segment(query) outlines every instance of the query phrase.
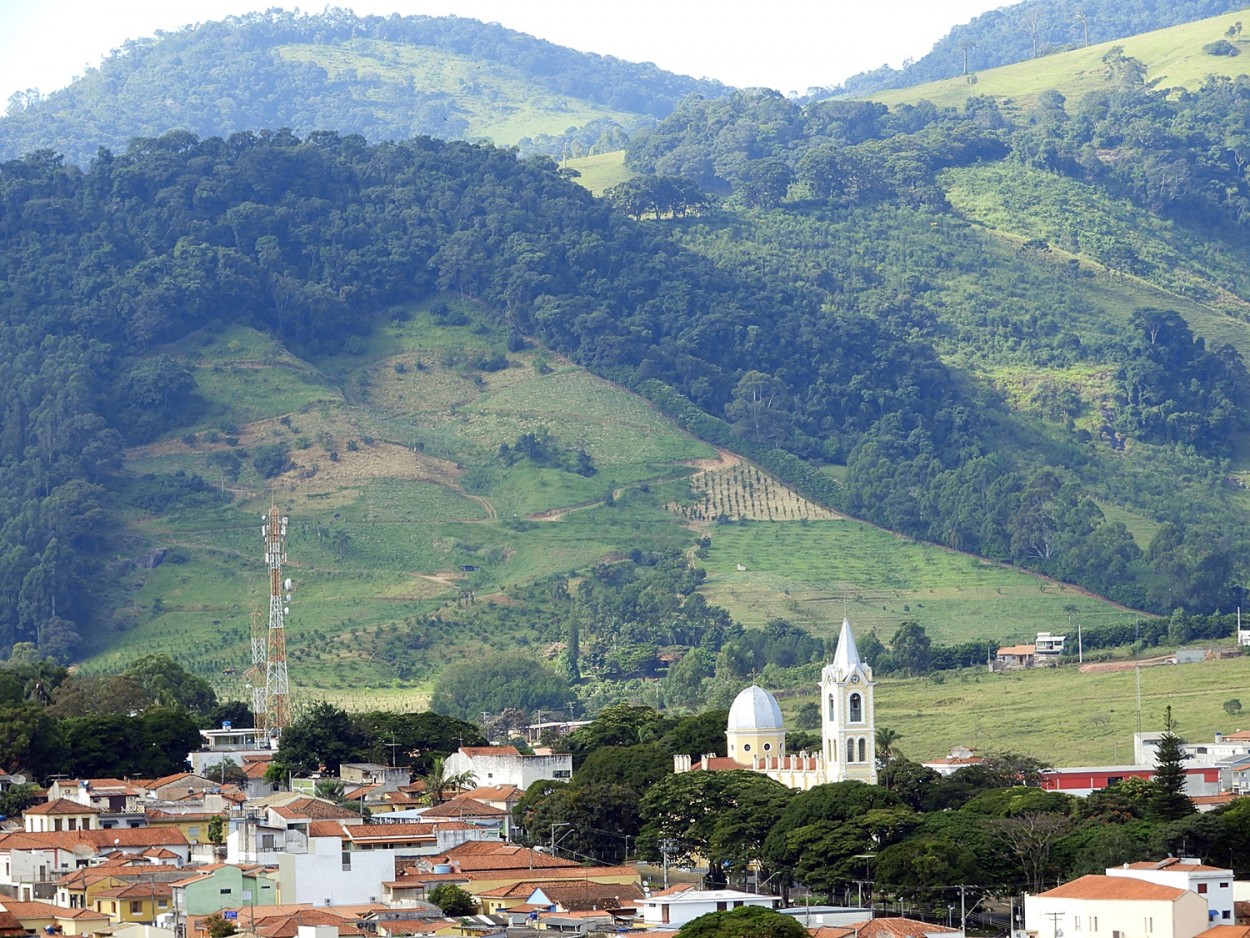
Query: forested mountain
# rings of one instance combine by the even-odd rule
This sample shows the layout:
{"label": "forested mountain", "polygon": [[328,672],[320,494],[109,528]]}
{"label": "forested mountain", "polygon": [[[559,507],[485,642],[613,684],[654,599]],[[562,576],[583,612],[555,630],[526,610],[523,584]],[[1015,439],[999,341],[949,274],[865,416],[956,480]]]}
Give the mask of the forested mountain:
{"label": "forested mountain", "polygon": [[629,131],[666,113],[686,93],[716,96],[727,91],[719,83],[673,75],[655,67],[567,49],[499,26],[456,17],[356,16],[340,8],[309,16],[274,9],[130,41],[66,88],[44,96],[32,91],[14,95],[0,124],[0,158],[13,158],[40,148],[50,148],[83,165],[100,146],[122,150],[130,139],[182,128],[202,137],[269,128],[289,128],[301,135],[320,130],[362,134],[371,142],[427,134],[445,139],[485,139],[560,156],[620,147]]}
{"label": "forested mountain", "polygon": [[1072,48],[1101,43],[1246,8],[1243,0],[1027,0],[986,12],[966,24],[956,26],[923,57],[897,70],[887,66],[851,77],[838,88],[816,93],[812,97],[843,96],[861,97],[888,89],[905,88],[1023,61]]}
{"label": "forested mountain", "polygon": [[[1018,386],[1033,387],[1033,412],[1069,429],[1050,433],[1049,469],[1038,467],[1037,440],[1017,448],[1033,430],[987,426],[985,401],[954,452],[914,425],[884,421],[828,457],[847,460],[844,506],[887,527],[1057,574],[1130,602],[1166,610],[1183,592],[1186,605],[1229,606],[1240,587],[1239,532],[1220,521],[1222,501],[1242,512],[1240,498],[1215,494],[1221,483],[1245,423],[1247,280],[1243,271],[1250,188],[1243,152],[1250,81],[1213,78],[1193,94],[1171,95],[1151,89],[1145,65],[1113,48],[1103,57],[1103,89],[1070,103],[1052,92],[1014,123],[988,98],[973,98],[960,113],[923,102],[889,110],[875,103],[820,101],[804,106],[770,92],[740,92],[717,101],[688,99],[665,121],[630,144],[628,163],[645,175],[608,194],[627,208],[648,185],[688,177],[753,218],[733,239],[715,222],[687,223],[682,241],[726,264],[784,267],[830,308],[860,311],[910,334],[930,336],[944,359],[1024,403]],[[1137,466],[1150,442],[1187,459],[1204,481],[1167,502],[1151,495]],[[1145,552],[1077,492],[1168,520]],[[1183,553],[1233,590],[1201,599],[1162,570]],[[1149,282],[1165,292],[1128,310],[1082,280],[1098,276]],[[960,229],[957,220],[976,218],[988,200],[1005,204],[993,221],[1020,234],[1005,258],[993,238]],[[1138,232],[1092,213],[1073,218],[1072,206],[1095,191],[1121,201],[1104,211],[1137,213]],[[1048,503],[1048,521],[1030,532],[1019,511]],[[1213,345],[1171,306],[1194,306]],[[792,428],[787,444],[812,459],[820,456]],[[1030,255],[1053,266],[1050,278],[1032,279]],[[1144,564],[1154,570],[1130,589],[1123,574]],[[1146,230],[1173,247],[1164,262]],[[1055,407],[1041,402],[1054,393],[1068,401]],[[1133,451],[1132,459],[1106,458],[1116,451]],[[992,164],[1003,167],[986,186]]]}
{"label": "forested mountain", "polygon": [[[268,363],[289,352],[326,361],[407,318],[418,301],[441,324],[464,316],[447,304],[467,302],[512,352],[536,342],[642,393],[698,436],[755,458],[808,496],[893,530],[1077,583],[1130,605],[1159,612],[1230,610],[1242,599],[1248,569],[1241,436],[1247,425],[1250,185],[1245,169],[1250,80],[1215,79],[1182,96],[1153,89],[1143,64],[1113,48],[1104,58],[1103,88],[1075,102],[1051,93],[1020,117],[978,98],[961,110],[834,101],[801,104],[765,90],[683,98],[671,115],[629,145],[636,177],[597,201],[551,161],[485,145],[428,139],[373,143],[358,134],[260,129],[203,138],[184,130],[138,138],[79,167],[46,149],[0,164],[0,361],[0,566],[0,648],[25,641],[64,659],[103,624],[122,564],[120,514],[223,502],[243,460],[232,415],[204,430],[205,399],[185,347],[246,326],[281,344]],[[213,436],[220,486],[186,473],[138,481],[122,470],[123,454],[147,443],[193,447]],[[503,468],[524,461],[585,480],[596,472],[590,453],[523,425],[490,457]],[[319,430],[293,430],[315,400],[258,430],[247,457],[262,477],[289,471],[285,432],[306,449]],[[508,359],[476,352],[464,382],[479,386]],[[448,556],[473,571],[477,548],[461,543]],[[363,379],[338,392],[364,402],[372,385]],[[273,30],[307,22],[282,16],[260,18]],[[456,421],[463,398],[450,394],[445,416]],[[325,529],[341,555],[351,538]],[[595,656],[618,642],[596,633]],[[674,622],[674,642],[693,638]]]}

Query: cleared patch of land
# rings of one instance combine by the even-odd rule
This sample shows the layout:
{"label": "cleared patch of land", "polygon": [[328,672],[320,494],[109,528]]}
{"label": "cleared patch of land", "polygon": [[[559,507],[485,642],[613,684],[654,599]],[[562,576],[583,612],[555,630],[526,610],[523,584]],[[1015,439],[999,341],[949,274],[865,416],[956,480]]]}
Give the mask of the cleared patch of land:
{"label": "cleared patch of land", "polygon": [[1107,68],[1101,60],[1113,46],[1121,46],[1125,54],[1147,64],[1147,81],[1157,81],[1162,87],[1197,89],[1208,75],[1236,76],[1245,73],[1244,54],[1250,50],[1250,39],[1239,36],[1231,41],[1244,53],[1238,56],[1208,55],[1202,46],[1225,38],[1226,29],[1250,16],[1250,9],[1047,56],[993,69],[977,70],[975,49],[969,55],[971,77],[962,75],[940,82],[873,94],[872,99],[892,106],[926,99],[940,106],[961,106],[969,97],[985,95],[996,99],[1009,108],[1026,108],[1038,94],[1055,88],[1073,102],[1086,93],[1108,88]]}
{"label": "cleared patch of land", "polygon": [[762,625],[772,618],[785,618],[833,641],[843,616],[849,616],[858,634],[873,630],[886,642],[903,621],[918,621],[935,642],[946,644],[979,640],[1007,643],[1032,640],[1037,631],[1064,631],[1070,613],[1087,625],[1139,619],[1142,615],[1088,595],[1072,587],[962,553],[904,539],[861,522],[846,519],[795,524],[724,524],[711,527],[712,546],[702,563],[709,575],[705,593],[709,601],[724,607],[743,624]]}
{"label": "cleared patch of land", "polygon": [[562,165],[577,171],[578,175],[574,180],[596,195],[600,195],[609,188],[631,178],[634,174],[624,163],[625,151],[621,150],[607,153],[567,160]]}
{"label": "cleared patch of land", "polygon": [[728,465],[720,464],[702,469],[690,478],[690,497],[693,504],[673,503],[668,508],[684,520],[693,522],[732,521],[786,521],[831,520],[842,516],[802,497],[754,465],[740,461]]}

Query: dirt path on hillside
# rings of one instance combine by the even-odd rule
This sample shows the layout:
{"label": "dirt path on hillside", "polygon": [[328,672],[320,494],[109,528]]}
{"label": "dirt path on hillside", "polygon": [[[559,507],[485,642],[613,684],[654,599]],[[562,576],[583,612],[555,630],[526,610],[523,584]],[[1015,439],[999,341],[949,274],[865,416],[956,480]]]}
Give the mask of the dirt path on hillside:
{"label": "dirt path on hillside", "polygon": [[480,505],[487,514],[487,519],[493,521],[498,519],[498,515],[496,510],[492,503],[484,497],[480,496],[472,495],[462,492],[466,497]]}
{"label": "dirt path on hillside", "polygon": [[1150,667],[1175,663],[1174,657],[1169,655],[1130,661],[1119,661],[1084,664],[1079,667],[1079,673],[1095,673],[1118,672],[1133,670],[1138,667]]}

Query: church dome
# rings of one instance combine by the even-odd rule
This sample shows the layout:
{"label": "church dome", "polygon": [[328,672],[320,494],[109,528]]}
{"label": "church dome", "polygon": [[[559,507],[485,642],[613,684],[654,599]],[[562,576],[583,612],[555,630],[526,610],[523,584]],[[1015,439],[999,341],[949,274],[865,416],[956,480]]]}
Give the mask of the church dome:
{"label": "church dome", "polygon": [[727,726],[728,731],[778,731],[784,729],[782,716],[778,703],[771,693],[756,685],[752,685],[741,692],[735,699],[730,709]]}

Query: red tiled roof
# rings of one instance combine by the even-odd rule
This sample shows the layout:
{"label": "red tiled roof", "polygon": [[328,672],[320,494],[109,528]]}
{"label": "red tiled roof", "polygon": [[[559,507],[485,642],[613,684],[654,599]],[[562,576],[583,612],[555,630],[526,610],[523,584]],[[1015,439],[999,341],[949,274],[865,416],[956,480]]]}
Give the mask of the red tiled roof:
{"label": "red tiled roof", "polygon": [[0,935],[9,936],[25,936],[25,928],[19,919],[11,913],[5,910],[0,909]]}
{"label": "red tiled roof", "polygon": [[63,908],[47,902],[35,901],[24,902],[0,896],[0,907],[8,911],[19,919],[67,918],[78,919],[100,919],[107,920],[109,916],[89,909],[71,909]]}
{"label": "red tiled roof", "polygon": [[95,895],[102,898],[136,899],[161,897],[166,898],[172,896],[172,884],[168,882],[156,881],[142,881],[114,887],[98,891]]}
{"label": "red tiled roof", "polygon": [[71,850],[76,845],[91,846],[102,852],[109,852],[113,846],[140,847],[177,845],[186,846],[187,840],[179,828],[144,827],[140,828],[120,828],[103,830],[69,831],[39,833],[17,832],[0,836],[0,850],[27,850],[54,846]]}
{"label": "red tiled roof", "polygon": [[1038,897],[1076,899],[1107,900],[1152,900],[1173,901],[1185,894],[1186,890],[1157,884],[1132,877],[1111,876],[1090,874],[1037,895]]}
{"label": "red tiled roof", "polygon": [[429,863],[449,862],[456,864],[461,872],[512,870],[573,867],[580,868],[576,862],[564,859],[514,844],[491,841],[468,841],[449,850],[443,859],[428,858]]}
{"label": "red tiled roof", "polygon": [[345,824],[335,821],[314,821],[309,826],[309,836],[324,837],[339,837],[355,843],[417,841],[425,840],[434,841],[438,830],[476,830],[473,825],[452,821],[442,822],[437,824],[416,822],[361,824]]}
{"label": "red tiled roof", "polygon": [[383,882],[383,886],[393,889],[411,889],[420,888],[432,883],[445,882],[466,883],[470,881],[469,877],[463,874],[453,872],[449,873],[426,873],[405,871],[397,880]]}
{"label": "red tiled roof", "polygon": [[64,798],[58,798],[23,810],[23,814],[38,815],[80,815],[84,814],[95,815],[102,813],[99,809]]}
{"label": "red tiled roof", "polygon": [[579,880],[570,882],[543,883],[531,884],[531,894],[540,890],[554,904],[567,911],[585,911],[633,907],[644,897],[641,887],[635,883],[601,883]]}
{"label": "red tiled roof", "polygon": [[448,800],[423,812],[421,817],[470,817],[489,818],[505,816],[507,811],[466,796],[460,796]]}
{"label": "red tiled roof", "polygon": [[1250,938],[1250,925],[1217,924],[1200,933],[1196,938]]}
{"label": "red tiled roof", "polygon": [[482,802],[497,801],[512,801],[519,800],[525,793],[516,785],[508,784],[492,786],[484,786],[465,792],[465,796]]}
{"label": "red tiled roof", "polygon": [[274,813],[280,817],[290,820],[307,819],[354,819],[359,823],[364,823],[359,813],[336,805],[318,798],[304,798],[294,800],[284,805],[271,808]]}
{"label": "red tiled roof", "polygon": [[196,788],[216,787],[214,781],[191,772],[180,772],[144,782],[135,782],[150,791],[172,785],[195,783]]}
{"label": "red tiled roof", "polygon": [[691,770],[718,771],[741,770],[747,769],[746,765],[728,757],[715,757],[710,759],[701,760],[692,764]]}
{"label": "red tiled roof", "polygon": [[957,933],[958,929],[900,917],[884,917],[853,924],[850,929],[858,933],[859,938],[916,938],[937,933]]}
{"label": "red tiled roof", "polygon": [[503,746],[467,747],[461,747],[459,751],[464,754],[472,758],[487,756],[521,756],[520,751],[514,746],[507,745]]}
{"label": "red tiled roof", "polygon": [[524,875],[526,881],[540,883],[556,880],[577,879],[593,880],[598,877],[619,877],[623,876],[638,877],[638,872],[635,868],[626,866],[614,867],[584,867],[576,865],[570,867],[557,867],[538,870],[482,870],[464,873],[464,878],[471,880],[491,880],[505,878],[510,874],[514,876]]}
{"label": "red tiled roof", "polygon": [[300,926],[318,925],[336,927],[340,936],[359,935],[364,933],[358,925],[330,912],[314,908],[297,912],[283,917],[272,917],[256,924],[252,931],[263,938],[295,938]]}
{"label": "red tiled roof", "polygon": [[1007,656],[1015,656],[1019,657],[1036,655],[1036,646],[1033,644],[1023,644],[1019,645],[998,647],[997,654],[998,657]]}
{"label": "red tiled roof", "polygon": [[344,800],[358,801],[362,801],[369,795],[381,787],[381,783],[375,783],[361,785],[355,788],[349,793],[344,796]]}

